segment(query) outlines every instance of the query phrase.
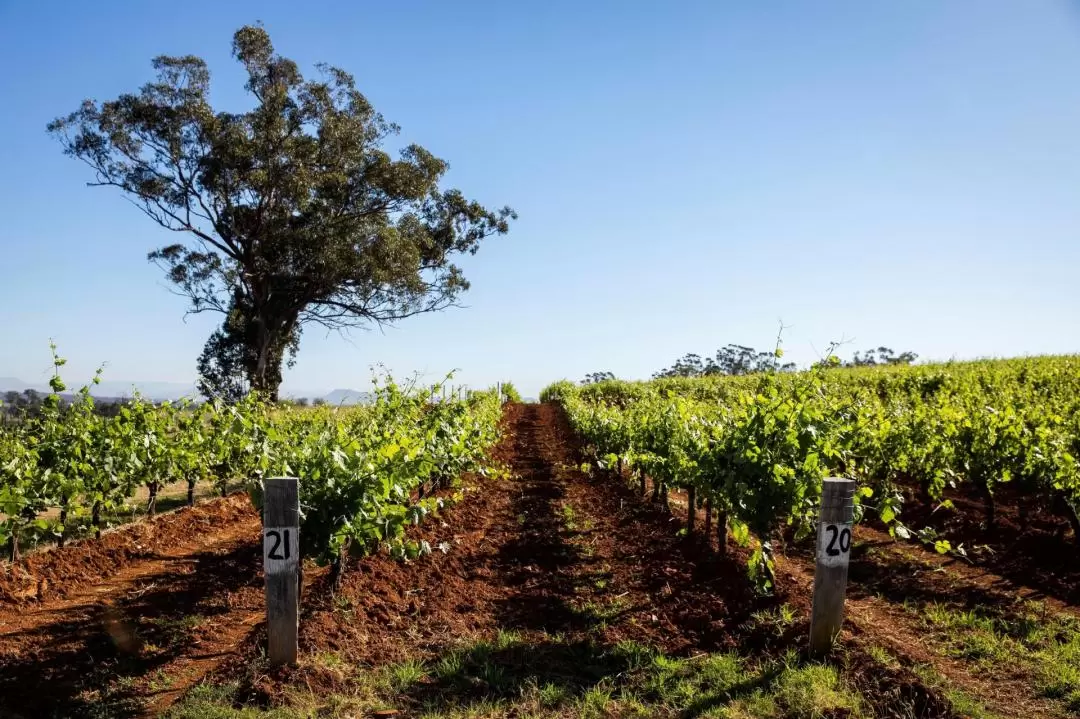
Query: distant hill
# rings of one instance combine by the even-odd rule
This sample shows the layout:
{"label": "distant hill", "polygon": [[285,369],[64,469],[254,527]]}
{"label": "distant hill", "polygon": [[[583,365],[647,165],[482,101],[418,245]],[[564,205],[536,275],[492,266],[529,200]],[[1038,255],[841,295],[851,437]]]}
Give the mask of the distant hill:
{"label": "distant hill", "polygon": [[16,378],[10,377],[0,377],[0,392],[9,391],[16,391],[21,392],[25,390],[35,388],[30,385]]}
{"label": "distant hill", "polygon": [[[145,397],[153,401],[177,400],[186,397],[201,399],[195,385],[179,383],[165,382],[104,381],[98,385],[91,387],[91,394],[96,398],[106,401],[114,401],[131,398],[135,388]],[[324,396],[317,392],[283,391],[282,396],[294,399],[305,398],[310,400],[321,399],[331,405],[350,405],[368,403],[373,399],[370,393],[347,389],[336,389]],[[46,395],[51,391],[47,383],[29,383],[13,377],[0,377],[0,394],[10,391],[22,392],[31,389]],[[68,387],[68,393],[73,393],[81,388],[82,384],[72,383]]]}
{"label": "distant hill", "polygon": [[349,389],[336,389],[321,398],[331,405],[351,405],[369,403],[372,399],[372,395],[367,392],[361,392]]}
{"label": "distant hill", "polygon": [[[175,400],[185,397],[197,397],[198,393],[193,385],[165,382],[146,382],[104,381],[99,384],[91,387],[91,393],[94,397],[104,399],[131,398],[136,388],[147,398],[154,401]],[[0,393],[11,391],[23,392],[29,388],[46,395],[51,391],[47,383],[28,383],[14,377],[0,377]],[[82,383],[69,381],[68,392],[74,392],[81,388]]]}

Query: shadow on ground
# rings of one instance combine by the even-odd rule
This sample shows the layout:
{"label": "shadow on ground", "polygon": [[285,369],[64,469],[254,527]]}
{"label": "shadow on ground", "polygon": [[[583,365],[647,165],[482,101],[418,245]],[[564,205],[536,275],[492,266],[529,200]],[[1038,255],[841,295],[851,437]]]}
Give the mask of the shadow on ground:
{"label": "shadow on ground", "polygon": [[0,717],[114,717],[118,719],[140,716],[146,699],[170,690],[167,676],[156,676],[164,666],[181,656],[205,658],[194,644],[194,633],[203,622],[230,611],[228,596],[246,586],[261,587],[259,548],[249,544],[224,554],[208,552],[191,555],[192,573],[149,577],[141,587],[127,594],[116,606],[94,603],[73,607],[56,621],[36,627],[32,632],[8,634],[4,640],[34,647],[28,651],[0,658]]}

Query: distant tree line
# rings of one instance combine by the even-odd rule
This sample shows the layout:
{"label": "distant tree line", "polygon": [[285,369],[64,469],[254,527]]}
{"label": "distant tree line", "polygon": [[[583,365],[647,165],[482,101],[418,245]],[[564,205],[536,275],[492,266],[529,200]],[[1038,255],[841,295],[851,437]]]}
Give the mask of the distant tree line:
{"label": "distant tree line", "polygon": [[868,350],[861,354],[855,351],[852,361],[841,363],[845,366],[903,365],[908,365],[914,363],[919,355],[910,351],[905,351],[898,354],[889,348],[882,346],[875,349]]}
{"label": "distant tree line", "polygon": [[[10,420],[28,416],[32,417],[38,415],[43,407],[47,394],[33,389],[26,389],[21,392],[15,391],[7,391],[0,395],[0,418]],[[97,398],[93,407],[96,414],[109,417],[116,416],[127,400],[115,398],[108,399]],[[71,395],[60,394],[61,402],[66,403],[70,402]]]}
{"label": "distant tree line", "polygon": [[[734,344],[729,344],[716,352],[714,356],[704,358],[698,354],[688,353],[676,361],[672,366],[653,373],[653,379],[681,377],[701,377],[719,375],[742,375],[764,372],[789,372],[797,370],[794,362],[781,363],[779,354],[775,351],[770,352],[758,351],[751,347]],[[919,355],[912,351],[897,352],[884,346],[861,352],[856,351],[851,360],[843,361],[835,359],[825,360],[817,364],[830,364],[847,367],[855,367],[885,365],[908,365],[915,362]],[[587,373],[581,384],[586,385],[615,379],[615,375],[609,371]]]}
{"label": "distant tree line", "polygon": [[652,378],[697,377],[719,375],[742,375],[760,372],[779,371],[794,371],[797,366],[793,363],[781,363],[776,352],[760,352],[751,347],[734,344],[730,344],[718,350],[714,356],[703,358],[699,355],[691,353],[685,355],[670,367],[654,373]]}
{"label": "distant tree line", "polygon": [[279,404],[289,406],[300,407],[302,408],[311,406],[318,407],[328,404],[326,399],[319,397],[312,400],[306,397],[302,397],[300,398],[279,400]]}
{"label": "distant tree line", "polygon": [[584,385],[602,382],[616,379],[615,375],[612,372],[606,371],[596,372],[587,374],[585,378],[580,383]]}

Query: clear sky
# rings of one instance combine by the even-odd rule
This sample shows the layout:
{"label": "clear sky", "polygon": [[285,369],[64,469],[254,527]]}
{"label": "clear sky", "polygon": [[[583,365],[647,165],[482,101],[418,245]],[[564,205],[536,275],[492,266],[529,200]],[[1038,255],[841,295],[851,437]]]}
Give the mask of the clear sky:
{"label": "clear sky", "polygon": [[76,379],[106,361],[108,379],[192,381],[196,356],[217,317],[182,318],[185,307],[144,255],[171,238],[109,188],[86,188],[90,170],[63,155],[44,125],[88,97],[106,101],[151,79],[150,59],[157,54],[198,54],[210,63],[216,107],[246,109],[240,68],[228,55],[233,30],[261,19],[279,51],[309,70],[320,60],[349,69],[376,108],[403,127],[402,142],[417,141],[451,163],[448,183],[490,206],[511,205],[521,214],[510,235],[492,240],[463,265],[473,285],[464,309],[408,320],[395,329],[339,337],[312,329],[303,338],[298,365],[286,374],[286,389],[366,388],[371,364],[382,363],[396,372],[460,370],[460,381],[477,385],[512,378],[527,395],[554,379],[607,369],[623,377],[645,377],[689,351],[709,354],[730,341],[770,349],[782,317],[788,357],[805,364],[832,339],[854,339],[845,351],[884,345],[938,359],[1080,351],[1080,10],[1056,0],[941,0],[754,2],[203,2],[0,2],[0,207],[0,374],[37,382],[47,377],[49,337],[57,339]]}

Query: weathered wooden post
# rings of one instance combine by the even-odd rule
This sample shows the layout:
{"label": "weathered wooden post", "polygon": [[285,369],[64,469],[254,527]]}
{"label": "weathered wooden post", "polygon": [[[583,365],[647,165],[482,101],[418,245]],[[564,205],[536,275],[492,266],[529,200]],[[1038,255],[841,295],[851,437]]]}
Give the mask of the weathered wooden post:
{"label": "weathered wooden post", "polygon": [[271,478],[264,481],[263,531],[263,549],[268,631],[268,660],[272,667],[293,664],[297,661],[298,643],[299,563],[299,525],[298,478]]}
{"label": "weathered wooden post", "polygon": [[817,543],[817,551],[810,636],[810,650],[813,655],[822,655],[830,651],[842,623],[850,554],[852,543],[854,480],[838,478],[826,478],[823,483]]}

